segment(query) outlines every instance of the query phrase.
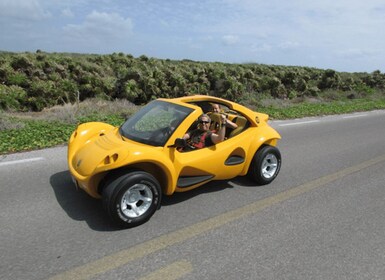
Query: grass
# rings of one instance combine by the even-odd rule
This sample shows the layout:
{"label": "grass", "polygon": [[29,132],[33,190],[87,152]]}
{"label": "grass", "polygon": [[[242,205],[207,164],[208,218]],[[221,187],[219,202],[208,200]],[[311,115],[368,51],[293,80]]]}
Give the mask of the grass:
{"label": "grass", "polygon": [[343,114],[362,111],[368,111],[381,109],[385,109],[385,97],[384,99],[372,100],[362,99],[358,100],[340,101],[336,101],[316,103],[307,103],[295,104],[285,108],[271,106],[263,108],[263,112],[269,114],[272,119],[289,119],[306,117],[313,116],[332,115],[339,114]]}
{"label": "grass", "polygon": [[74,129],[75,125],[57,122],[26,120],[25,120],[23,122],[23,127],[19,129],[13,129],[2,131],[0,133],[0,153],[8,153],[49,147],[65,143],[68,139],[68,137]]}
{"label": "grass", "polygon": [[[63,106],[57,106],[39,113],[0,113],[0,154],[4,154],[44,148],[66,144],[73,130],[76,128],[77,124],[90,121],[100,121],[109,123],[116,126],[120,125],[127,117],[140,108],[128,102],[122,101],[117,101],[109,102],[97,100],[88,100],[79,104],[67,104]],[[375,99],[371,98],[347,100],[323,101],[319,99],[315,100],[307,100],[300,102],[269,100],[258,106],[253,105],[249,105],[252,109],[269,114],[271,119],[284,119],[299,118],[309,116],[316,116],[347,113],[380,109],[385,109],[385,97],[379,97]]]}
{"label": "grass", "polygon": [[38,113],[0,113],[0,154],[4,154],[44,148],[66,144],[71,134],[78,124],[91,121],[97,121],[106,122],[118,126],[130,115],[136,111],[138,107],[127,101],[122,100],[109,102],[95,99],[90,99],[78,104],[67,104],[63,106],[56,106]]}

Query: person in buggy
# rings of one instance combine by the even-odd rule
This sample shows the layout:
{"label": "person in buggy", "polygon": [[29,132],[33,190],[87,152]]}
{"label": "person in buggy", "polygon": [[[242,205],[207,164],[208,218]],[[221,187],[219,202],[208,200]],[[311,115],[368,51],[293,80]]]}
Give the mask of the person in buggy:
{"label": "person in buggy", "polygon": [[221,114],[221,122],[218,129],[214,132],[210,130],[211,119],[208,114],[202,114],[198,119],[198,124],[197,129],[188,132],[184,135],[182,139],[186,140],[187,144],[183,151],[193,150],[195,149],[199,149],[217,144],[225,139],[226,127],[226,116]]}
{"label": "person in buggy", "polygon": [[[211,106],[211,112],[206,113],[210,116],[213,113],[217,113],[221,114],[223,111],[220,105],[216,103],[212,103]],[[225,124],[227,128],[235,129],[239,126],[235,123],[226,118],[225,119]],[[210,128],[212,132],[216,132],[219,131],[219,124],[217,123],[215,123],[215,127],[213,126],[210,127]]]}

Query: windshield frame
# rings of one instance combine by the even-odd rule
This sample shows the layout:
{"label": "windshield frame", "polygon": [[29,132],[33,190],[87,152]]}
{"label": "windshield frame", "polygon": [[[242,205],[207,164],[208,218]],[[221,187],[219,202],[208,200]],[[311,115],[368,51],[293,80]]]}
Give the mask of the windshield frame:
{"label": "windshield frame", "polygon": [[119,131],[120,135],[133,141],[153,146],[164,146],[176,129],[185,119],[189,115],[195,110],[191,108],[162,100],[154,100],[143,107],[128,119],[120,126]]}

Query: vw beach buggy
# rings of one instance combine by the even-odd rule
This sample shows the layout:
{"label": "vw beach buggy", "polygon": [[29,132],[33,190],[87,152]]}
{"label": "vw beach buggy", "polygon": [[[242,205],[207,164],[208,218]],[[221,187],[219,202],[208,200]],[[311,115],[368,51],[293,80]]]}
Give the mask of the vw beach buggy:
{"label": "vw beach buggy", "polygon": [[[70,137],[68,148],[68,160],[69,170],[77,186],[94,198],[101,198],[105,209],[112,220],[123,227],[134,227],[147,221],[160,206],[162,195],[171,195],[175,192],[185,192],[200,186],[213,180],[224,180],[246,175],[258,185],[270,184],[276,177],[281,167],[281,155],[276,145],[281,136],[267,123],[268,115],[256,112],[234,102],[215,97],[203,95],[197,95],[170,99],[156,99],[142,108],[119,127],[99,122],[90,122],[79,125]],[[180,149],[185,145],[181,138],[186,132],[196,128],[197,120],[202,113],[209,112],[212,103],[219,104],[227,118],[238,125],[236,129],[226,129],[226,139],[214,145],[200,149],[184,152]],[[213,126],[220,121],[220,113],[209,113]]]}

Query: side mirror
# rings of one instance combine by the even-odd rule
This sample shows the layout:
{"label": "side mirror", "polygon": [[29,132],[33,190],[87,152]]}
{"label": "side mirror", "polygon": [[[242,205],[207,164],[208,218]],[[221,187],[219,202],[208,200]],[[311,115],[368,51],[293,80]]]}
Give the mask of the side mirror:
{"label": "side mirror", "polygon": [[174,144],[167,147],[178,148],[182,148],[186,147],[187,143],[187,141],[185,139],[181,138],[176,138]]}
{"label": "side mirror", "polygon": [[182,148],[186,146],[187,144],[186,140],[182,138],[176,138],[175,142],[173,146],[177,148]]}

